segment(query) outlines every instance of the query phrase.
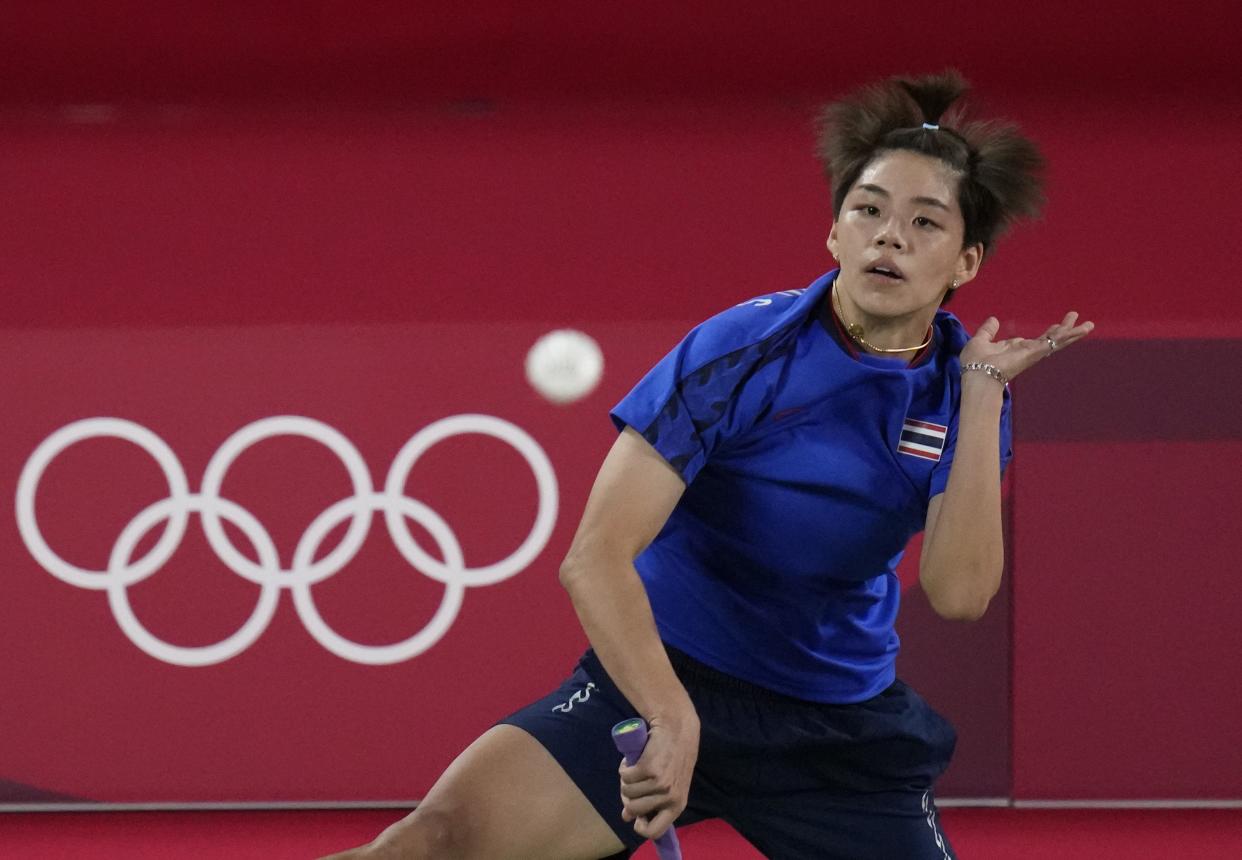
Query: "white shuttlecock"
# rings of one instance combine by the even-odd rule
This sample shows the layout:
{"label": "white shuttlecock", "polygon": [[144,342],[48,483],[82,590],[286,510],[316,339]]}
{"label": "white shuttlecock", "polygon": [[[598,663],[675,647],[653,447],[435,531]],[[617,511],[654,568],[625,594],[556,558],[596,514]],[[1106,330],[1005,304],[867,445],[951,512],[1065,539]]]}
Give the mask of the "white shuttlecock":
{"label": "white shuttlecock", "polygon": [[595,340],[583,332],[571,329],[557,329],[542,335],[530,349],[526,357],[525,370],[527,380],[540,395],[555,403],[570,403],[588,395],[598,384],[602,376],[604,361],[602,351]]}

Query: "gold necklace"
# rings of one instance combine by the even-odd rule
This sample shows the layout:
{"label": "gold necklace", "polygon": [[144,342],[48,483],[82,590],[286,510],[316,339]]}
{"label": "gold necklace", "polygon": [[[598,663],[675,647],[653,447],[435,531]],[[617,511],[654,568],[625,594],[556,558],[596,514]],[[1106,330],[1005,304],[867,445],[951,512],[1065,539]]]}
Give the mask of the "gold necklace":
{"label": "gold necklace", "polygon": [[854,342],[865,349],[884,354],[894,354],[921,350],[930,344],[933,336],[932,328],[929,324],[927,339],[918,346],[904,348],[883,348],[872,345],[864,339],[864,330],[861,325],[846,323],[841,308],[836,288],[835,280],[831,291],[835,310],[838,317],[845,326],[846,332]]}

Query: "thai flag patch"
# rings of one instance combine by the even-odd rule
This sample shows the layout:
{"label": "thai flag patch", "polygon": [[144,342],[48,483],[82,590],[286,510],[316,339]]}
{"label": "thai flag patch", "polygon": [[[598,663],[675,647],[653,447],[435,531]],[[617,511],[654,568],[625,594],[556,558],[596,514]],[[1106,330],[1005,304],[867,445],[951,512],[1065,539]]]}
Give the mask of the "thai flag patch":
{"label": "thai flag patch", "polygon": [[903,424],[898,450],[901,453],[934,461],[940,461],[944,447],[948,428],[943,425],[907,418]]}

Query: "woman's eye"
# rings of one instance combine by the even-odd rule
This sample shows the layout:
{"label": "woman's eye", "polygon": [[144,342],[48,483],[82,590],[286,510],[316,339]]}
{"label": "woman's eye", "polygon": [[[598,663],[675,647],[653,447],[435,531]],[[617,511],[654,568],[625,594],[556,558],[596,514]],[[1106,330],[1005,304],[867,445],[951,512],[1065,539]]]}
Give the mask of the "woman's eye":
{"label": "woman's eye", "polygon": [[871,215],[879,215],[879,208],[872,205],[867,205],[862,207],[866,214]]}
{"label": "woman's eye", "polygon": [[935,227],[939,225],[924,216],[919,216],[914,219],[915,224],[920,227]]}

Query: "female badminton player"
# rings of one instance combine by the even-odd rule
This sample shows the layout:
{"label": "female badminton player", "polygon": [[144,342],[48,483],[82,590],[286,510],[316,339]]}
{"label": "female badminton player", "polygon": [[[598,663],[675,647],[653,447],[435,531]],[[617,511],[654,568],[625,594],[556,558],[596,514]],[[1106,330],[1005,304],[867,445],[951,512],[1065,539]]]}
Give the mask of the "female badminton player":
{"label": "female badminton player", "polygon": [[[1003,561],[999,484],[1010,454],[1009,381],[1072,345],[1093,329],[1072,312],[1037,336],[1000,339],[995,317],[970,336],[943,303],[973,281],[1004,229],[1039,209],[1041,156],[1013,125],[969,119],[959,103],[967,87],[956,73],[878,82],[824,108],[818,150],[831,183],[834,219],[826,244],[839,265],[807,286],[741,303],[696,326],[611,412],[620,434],[602,465],[560,575],[592,646],[560,689],[503,720],[459,755],[415,811],[369,844],[337,858],[539,858],[549,860],[622,857],[673,825],[722,817],[769,858],[945,860],[955,854],[938,821],[932,788],[955,748],[955,730],[894,674],[899,583],[893,571],[911,535],[925,531],[918,578],[936,613],[948,619],[978,619],[999,587]],[[621,766],[609,729],[632,716],[650,724],[646,750],[634,766]]]}

